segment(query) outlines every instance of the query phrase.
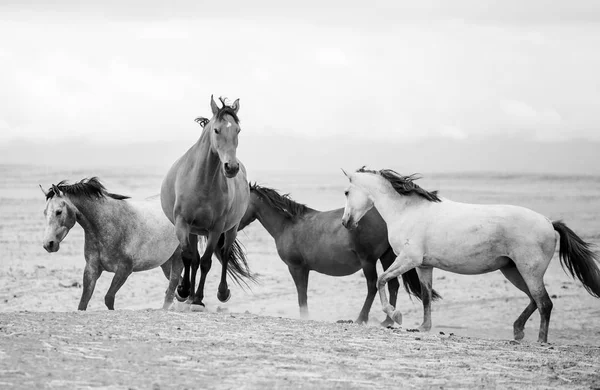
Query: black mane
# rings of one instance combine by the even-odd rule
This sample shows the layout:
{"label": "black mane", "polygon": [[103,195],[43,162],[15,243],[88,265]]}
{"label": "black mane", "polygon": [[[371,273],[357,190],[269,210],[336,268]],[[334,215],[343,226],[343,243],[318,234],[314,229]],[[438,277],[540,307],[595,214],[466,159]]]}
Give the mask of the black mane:
{"label": "black mane", "polygon": [[[56,185],[60,191],[66,194],[76,196],[84,196],[90,198],[102,198],[106,196],[118,200],[127,199],[131,197],[107,192],[103,185],[97,177],[93,177],[91,178],[87,178],[73,184],[68,184],[66,180],[63,180]],[[53,198],[56,194],[53,187],[50,187],[46,195],[46,200]]]}
{"label": "black mane", "polygon": [[269,206],[274,208],[288,217],[292,219],[302,215],[310,209],[307,206],[296,202],[290,198],[289,194],[280,194],[274,189],[260,186],[256,183],[249,183],[250,190],[255,192],[263,199],[267,202]]}
{"label": "black mane", "polygon": [[425,190],[413,182],[421,177],[417,174],[413,174],[408,176],[403,176],[391,169],[383,169],[378,171],[365,169],[365,167],[361,167],[357,172],[378,174],[387,180],[391,184],[395,191],[401,195],[406,195],[415,194],[422,197],[431,202],[441,202],[441,200],[438,196],[438,192],[434,191],[430,192]]}

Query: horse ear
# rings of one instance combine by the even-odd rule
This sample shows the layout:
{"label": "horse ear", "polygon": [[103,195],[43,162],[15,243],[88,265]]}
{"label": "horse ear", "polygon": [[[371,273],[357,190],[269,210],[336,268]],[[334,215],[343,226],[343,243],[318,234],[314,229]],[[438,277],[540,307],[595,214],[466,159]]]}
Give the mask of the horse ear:
{"label": "horse ear", "polygon": [[213,115],[216,115],[219,110],[219,109],[215,101],[214,100],[213,95],[211,95],[211,108]]}
{"label": "horse ear", "polygon": [[52,184],[52,188],[55,195],[59,197],[63,195],[62,191],[54,184]]}
{"label": "horse ear", "polygon": [[232,106],[231,106],[235,113],[237,114],[237,113],[239,109],[239,98],[235,100]]}
{"label": "horse ear", "polygon": [[46,198],[47,196],[49,191],[45,191],[41,185],[40,183],[39,186],[39,187],[43,193]]}

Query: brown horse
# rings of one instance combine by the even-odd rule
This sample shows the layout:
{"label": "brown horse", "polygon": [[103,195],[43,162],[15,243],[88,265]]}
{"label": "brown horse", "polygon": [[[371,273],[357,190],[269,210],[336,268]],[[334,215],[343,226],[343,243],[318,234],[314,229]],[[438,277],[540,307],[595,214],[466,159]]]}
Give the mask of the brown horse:
{"label": "brown horse", "polygon": [[[245,167],[237,160],[236,153],[240,128],[240,122],[237,114],[239,109],[239,98],[230,106],[221,98],[222,107],[220,109],[211,95],[211,108],[213,116],[210,120],[203,118],[196,119],[204,128],[198,141],[180,158],[172,166],[163,181],[161,189],[161,202],[164,213],[175,226],[176,234],[181,247],[184,272],[182,283],[177,287],[176,296],[179,301],[191,297],[192,310],[202,310],[206,277],[211,268],[212,254],[216,254],[222,265],[221,279],[218,289],[217,297],[222,302],[228,301],[231,295],[226,278],[229,262],[239,275],[252,279],[244,254],[236,239],[238,225],[248,205],[249,191]],[[198,235],[207,237],[206,249],[200,259],[197,247]],[[194,293],[196,274],[200,266],[200,280],[197,291]]]}
{"label": "brown horse", "polygon": [[[357,319],[357,323],[366,323],[377,291],[376,284],[377,280],[376,261],[380,258],[384,271],[392,264],[396,257],[387,240],[387,229],[384,221],[376,210],[369,212],[361,222],[358,229],[350,231],[342,227],[339,222],[343,212],[343,208],[321,212],[294,201],[287,195],[282,195],[273,189],[253,184],[250,188],[250,204],[240,224],[240,230],[257,219],[275,240],[279,256],[288,267],[297,289],[300,314],[304,317],[308,315],[307,292],[309,274],[311,270],[331,276],[344,276],[353,274],[362,268],[367,282],[367,296]],[[402,275],[405,289],[421,300],[422,292],[417,272],[413,270]],[[388,285],[391,299],[395,305],[399,284],[398,279],[394,279]],[[428,307],[431,301],[440,298],[434,290],[431,296],[426,295],[422,298],[424,307]],[[382,325],[390,325],[394,323],[388,316]]]}

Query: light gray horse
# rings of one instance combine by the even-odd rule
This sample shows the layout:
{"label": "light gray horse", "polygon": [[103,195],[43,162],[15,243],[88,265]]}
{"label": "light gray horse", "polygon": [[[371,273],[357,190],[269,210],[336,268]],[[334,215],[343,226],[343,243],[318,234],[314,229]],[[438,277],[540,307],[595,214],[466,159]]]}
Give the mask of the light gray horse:
{"label": "light gray horse", "polygon": [[73,184],[67,184],[63,181],[51,187],[46,191],[40,186],[46,197],[46,207],[44,211],[46,219],[46,226],[43,243],[44,248],[50,253],[58,251],[61,243],[75,223],[79,223],[84,230],[85,236],[84,254],[86,262],[83,279],[83,290],[78,310],[86,310],[97,280],[103,271],[116,273],[105,297],[105,303],[109,310],[114,310],[115,295],[132,272],[144,271],[160,266],[169,281],[169,285],[165,295],[163,309],[168,309],[173,301],[174,291],[179,282],[182,269],[181,252],[173,226],[163,213],[158,196],[142,200],[132,200],[125,196],[109,193],[97,178],[93,177]]}

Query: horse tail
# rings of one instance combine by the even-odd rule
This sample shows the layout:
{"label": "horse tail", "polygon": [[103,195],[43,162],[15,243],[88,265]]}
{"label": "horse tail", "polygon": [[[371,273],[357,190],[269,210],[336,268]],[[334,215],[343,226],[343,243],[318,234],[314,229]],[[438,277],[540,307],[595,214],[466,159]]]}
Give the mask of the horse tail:
{"label": "horse tail", "polygon": [[[414,268],[402,274],[402,279],[404,287],[407,293],[416,297],[417,299],[422,300],[422,292],[420,280],[417,272]],[[442,298],[433,288],[432,293],[432,301],[436,301]]]}
{"label": "horse tail", "polygon": [[250,288],[248,281],[257,284],[257,275],[252,272],[251,271],[248,264],[246,254],[242,244],[241,244],[237,238],[232,245],[229,252],[230,254],[227,270],[229,275],[233,280],[237,284],[242,288],[246,287]]}
{"label": "horse tail", "polygon": [[564,270],[569,272],[573,278],[579,279],[583,284],[586,290],[593,296],[600,298],[600,270],[596,262],[598,261],[597,255],[591,250],[591,244],[584,241],[561,221],[552,222],[553,228],[560,234],[560,240],[559,259]]}

